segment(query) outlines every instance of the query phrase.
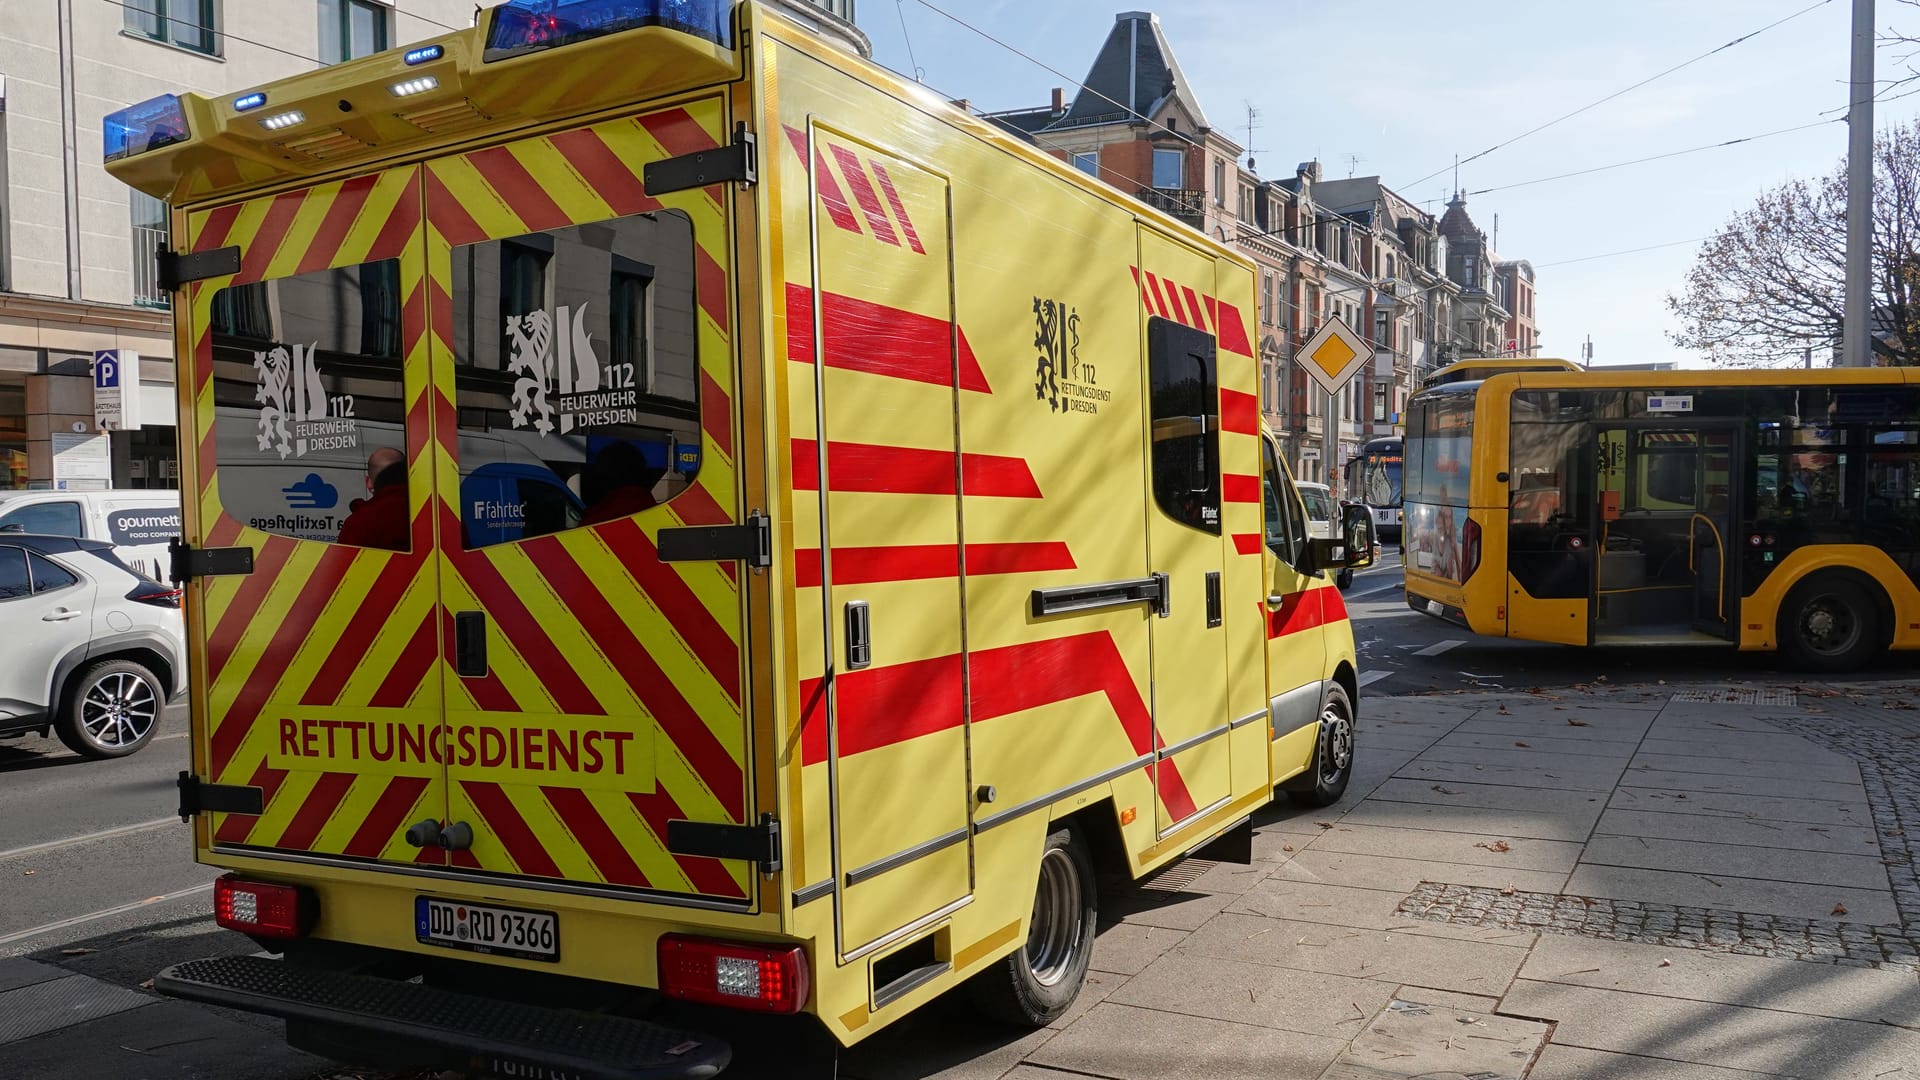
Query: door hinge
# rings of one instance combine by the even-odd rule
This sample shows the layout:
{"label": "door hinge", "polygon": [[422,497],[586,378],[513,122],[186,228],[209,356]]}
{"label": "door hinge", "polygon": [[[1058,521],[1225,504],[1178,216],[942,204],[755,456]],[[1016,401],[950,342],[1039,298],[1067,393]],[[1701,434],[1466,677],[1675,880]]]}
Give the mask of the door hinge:
{"label": "door hinge", "polygon": [[770,813],[765,813],[757,824],[727,824],[681,820],[669,820],[666,847],[670,854],[699,856],[755,862],[763,874],[781,870],[779,821]]}
{"label": "door hinge", "polygon": [[169,577],[174,583],[186,582],[198,577],[215,576],[244,576],[252,573],[254,564],[254,550],[248,547],[194,548],[176,536],[169,541]]}
{"label": "door hinge", "polygon": [[750,568],[762,569],[772,565],[770,518],[759,510],[753,510],[743,525],[697,526],[662,528],[657,535],[658,558],[663,562],[690,561],[745,561]]}
{"label": "door hinge", "polygon": [[232,813],[258,815],[264,812],[264,791],[261,787],[204,783],[190,771],[183,771],[178,774],[177,786],[181,795],[177,812],[186,821],[203,812]]}
{"label": "door hinge", "polygon": [[155,252],[156,270],[156,283],[161,290],[172,293],[188,282],[239,273],[241,265],[241,249],[236,245],[196,252],[178,253],[161,248]]}
{"label": "door hinge", "polygon": [[704,187],[722,182],[735,181],[749,184],[757,182],[757,139],[741,122],[736,127],[732,143],[727,145],[647,163],[643,169],[643,185],[647,194],[654,197],[673,192]]}

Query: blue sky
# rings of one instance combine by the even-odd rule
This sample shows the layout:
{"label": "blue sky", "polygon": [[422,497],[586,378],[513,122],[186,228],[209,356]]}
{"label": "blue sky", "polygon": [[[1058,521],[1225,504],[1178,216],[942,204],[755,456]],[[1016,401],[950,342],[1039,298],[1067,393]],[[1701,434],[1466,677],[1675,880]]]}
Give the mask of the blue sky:
{"label": "blue sky", "polygon": [[[1546,0],[1456,0],[1447,6],[1403,0],[1189,0],[1154,10],[1210,122],[1245,144],[1247,104],[1261,114],[1251,140],[1261,174],[1276,179],[1317,156],[1327,177],[1377,174],[1403,195],[1439,214],[1453,182],[1450,164],[1808,6],[1815,0]],[[1475,191],[1840,117],[1847,99],[1850,3],[1828,0],[1811,12],[1459,169],[1475,223],[1497,236],[1501,257],[1530,259],[1538,272],[1542,354],[1578,358],[1581,342],[1592,335],[1596,364],[1653,361],[1703,362],[1671,344],[1664,296],[1679,289],[1695,255],[1692,243],[1608,258],[1587,257],[1706,237],[1769,186],[1830,171],[1845,156],[1845,123],[1583,177],[1475,195]],[[858,17],[881,64],[910,75],[916,71],[931,88],[988,110],[1042,105],[1062,78],[946,19],[917,0],[859,0]],[[1117,14],[1133,5],[1072,0],[931,0],[934,4],[1075,80],[1082,78]],[[1920,8],[1879,0],[1879,25],[1920,33]],[[1879,103],[1875,125],[1911,120],[1920,102],[1916,97]],[[1896,75],[1898,50],[1880,49],[1878,76]]]}

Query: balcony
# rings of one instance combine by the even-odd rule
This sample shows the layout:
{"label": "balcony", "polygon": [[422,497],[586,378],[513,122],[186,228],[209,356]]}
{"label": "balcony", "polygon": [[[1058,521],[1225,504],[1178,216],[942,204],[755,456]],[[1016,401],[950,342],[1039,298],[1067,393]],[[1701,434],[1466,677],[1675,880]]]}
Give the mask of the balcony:
{"label": "balcony", "polygon": [[135,225],[131,227],[132,246],[133,302],[137,306],[166,309],[170,306],[171,296],[159,286],[157,279],[158,266],[155,254],[164,247],[167,241],[167,229]]}
{"label": "balcony", "polygon": [[1136,197],[1149,206],[1175,217],[1195,228],[1205,231],[1205,193],[1198,189],[1141,187],[1136,193]]}

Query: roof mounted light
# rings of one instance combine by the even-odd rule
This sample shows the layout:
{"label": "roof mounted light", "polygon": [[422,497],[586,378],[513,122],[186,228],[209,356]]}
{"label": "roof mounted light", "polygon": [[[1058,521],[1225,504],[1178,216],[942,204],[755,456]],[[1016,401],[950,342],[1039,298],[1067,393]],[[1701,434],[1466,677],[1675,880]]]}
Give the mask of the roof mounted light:
{"label": "roof mounted light", "polygon": [[428,75],[406,80],[389,85],[388,89],[395,97],[404,97],[418,94],[437,88],[439,84],[436,77]]}
{"label": "roof mounted light", "polygon": [[232,106],[236,112],[248,111],[263,106],[267,101],[267,95],[263,92],[253,92],[234,99]]}
{"label": "roof mounted light", "polygon": [[407,52],[404,57],[405,63],[410,66],[428,62],[439,59],[443,56],[444,52],[442,45],[435,44],[412,49]]}
{"label": "roof mounted light", "polygon": [[690,34],[726,48],[732,45],[731,18],[732,0],[511,0],[495,8],[483,60],[491,62],[639,27],[658,26]]}
{"label": "roof mounted light", "polygon": [[105,161],[112,161],[184,141],[190,137],[186,116],[177,95],[163,95],[109,114],[103,121],[103,156]]}
{"label": "roof mounted light", "polygon": [[304,114],[298,110],[289,111],[262,118],[259,123],[268,130],[278,131],[297,125],[305,120]]}

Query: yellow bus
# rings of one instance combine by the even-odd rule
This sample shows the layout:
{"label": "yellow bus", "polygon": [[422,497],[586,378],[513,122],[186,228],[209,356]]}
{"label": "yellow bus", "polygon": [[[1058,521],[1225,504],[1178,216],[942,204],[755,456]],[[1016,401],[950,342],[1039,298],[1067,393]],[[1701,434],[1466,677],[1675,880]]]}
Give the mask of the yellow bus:
{"label": "yellow bus", "polygon": [[1584,370],[1572,361],[1551,358],[1509,357],[1483,357],[1461,360],[1439,369],[1422,381],[1422,389],[1457,382],[1482,380],[1494,374],[1506,372],[1567,372]]}
{"label": "yellow bus", "polygon": [[1829,671],[1857,669],[1888,649],[1920,648],[1920,399],[1906,370],[1592,372],[1564,370],[1506,372],[1430,385],[1409,403],[1406,445],[1406,592],[1410,607],[1486,635],[1571,644],[1733,645],[1743,650],[1780,650],[1800,667]]}

